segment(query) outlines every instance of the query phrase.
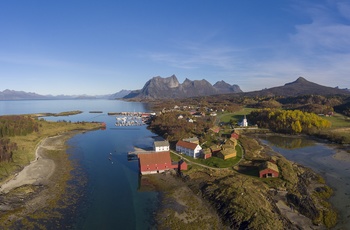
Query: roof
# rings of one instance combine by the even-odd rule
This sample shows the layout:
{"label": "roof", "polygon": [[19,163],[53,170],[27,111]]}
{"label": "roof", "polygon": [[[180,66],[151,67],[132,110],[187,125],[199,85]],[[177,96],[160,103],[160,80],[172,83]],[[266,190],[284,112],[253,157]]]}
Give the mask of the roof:
{"label": "roof", "polygon": [[220,127],[215,126],[215,127],[210,128],[210,130],[216,133],[218,133],[220,131]]}
{"label": "roof", "polygon": [[271,169],[277,172],[279,172],[278,166],[275,164],[269,161],[266,161],[261,165],[260,170],[269,169]]}
{"label": "roof", "polygon": [[188,142],[197,142],[200,140],[196,137],[194,137],[190,138],[182,139],[183,141]]}
{"label": "roof", "polygon": [[239,134],[235,133],[232,133],[231,136],[231,138],[239,139]]}
{"label": "roof", "polygon": [[203,154],[211,154],[211,150],[208,148],[207,148],[203,150]]}
{"label": "roof", "polygon": [[141,165],[147,165],[162,164],[166,163],[170,165],[171,165],[171,163],[170,152],[168,151],[164,152],[152,152],[138,155],[139,159]]}
{"label": "roof", "polygon": [[235,154],[236,155],[237,154],[235,149],[231,148],[229,148],[221,150],[222,155],[226,156],[227,155]]}
{"label": "roof", "polygon": [[165,146],[169,146],[169,142],[167,141],[154,141],[154,146],[157,147]]}
{"label": "roof", "polygon": [[215,152],[216,151],[220,151],[221,149],[222,148],[218,145],[213,145],[211,146],[210,147],[211,151]]}
{"label": "roof", "polygon": [[186,141],[179,140],[176,145],[177,146],[179,146],[185,148],[194,150],[199,145],[195,143],[186,142]]}

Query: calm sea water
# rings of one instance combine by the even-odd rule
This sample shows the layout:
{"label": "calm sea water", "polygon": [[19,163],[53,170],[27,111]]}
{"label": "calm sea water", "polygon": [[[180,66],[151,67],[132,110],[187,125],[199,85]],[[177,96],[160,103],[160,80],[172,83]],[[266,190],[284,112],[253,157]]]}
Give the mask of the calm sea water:
{"label": "calm sea water", "polygon": [[[107,129],[78,134],[68,141],[71,147],[68,152],[73,159],[77,160],[87,176],[88,182],[84,192],[84,202],[80,205],[72,224],[75,229],[150,229],[153,225],[152,215],[157,208],[157,191],[140,191],[139,186],[139,174],[137,161],[127,162],[127,152],[133,150],[134,146],[145,148],[152,148],[154,134],[147,130],[145,126],[125,127],[118,127],[114,125],[116,121],[115,116],[107,116],[108,112],[136,111],[141,112],[148,111],[147,104],[109,100],[32,100],[30,101],[0,101],[0,115],[37,113],[44,112],[59,112],[75,110],[82,110],[82,114],[64,117],[49,117],[45,119],[52,120],[91,121],[106,122]],[[97,110],[104,113],[88,113]]]}

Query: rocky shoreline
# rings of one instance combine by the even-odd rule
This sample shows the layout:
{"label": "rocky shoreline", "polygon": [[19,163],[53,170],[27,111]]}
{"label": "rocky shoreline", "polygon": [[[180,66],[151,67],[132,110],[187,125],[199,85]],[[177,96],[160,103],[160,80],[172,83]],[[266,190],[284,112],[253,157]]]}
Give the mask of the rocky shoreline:
{"label": "rocky shoreline", "polygon": [[[190,228],[199,222],[204,230],[207,222],[203,222],[202,217],[208,215],[211,219],[211,225],[218,229],[328,229],[335,225],[337,220],[337,214],[330,204],[329,199],[332,194],[332,189],[326,185],[322,177],[306,167],[287,160],[281,154],[273,153],[274,159],[282,169],[280,178],[263,179],[241,172],[237,169],[217,170],[202,168],[192,165],[189,171],[180,176],[174,173],[146,176],[162,194],[161,207],[156,215],[157,223],[160,229],[177,229]],[[272,151],[266,146],[262,146],[260,154]],[[202,206],[200,214],[196,213],[198,206]],[[191,202],[180,194],[187,194]],[[197,198],[202,201],[196,203]]]}
{"label": "rocky shoreline", "polygon": [[[324,229],[323,220],[318,220],[320,211],[325,219],[327,199],[328,188],[322,181],[319,176],[304,167],[288,161],[279,155],[275,160],[290,170],[285,172],[285,177],[283,181],[279,179],[263,181],[251,176],[244,175],[234,170],[218,170],[206,169],[193,166],[189,172],[179,177],[177,174],[160,174],[143,177],[147,184],[151,185],[153,189],[160,192],[160,209],[155,215],[157,229],[181,229],[201,226],[201,229],[229,229],[233,228],[250,229],[268,228],[283,229]],[[0,228],[20,228],[33,229],[50,227],[51,229],[69,227],[71,222],[67,221],[63,224],[64,214],[67,210],[71,211],[70,215],[74,217],[74,211],[79,200],[79,195],[70,186],[68,181],[72,179],[73,162],[68,158],[66,141],[78,132],[70,132],[59,136],[44,139],[37,148],[37,158],[14,178],[1,185],[0,202]],[[81,176],[80,184],[75,185],[83,187],[85,182]],[[334,156],[347,159],[342,152]],[[319,191],[320,197],[313,197],[315,191]],[[35,173],[26,173],[31,171]]]}

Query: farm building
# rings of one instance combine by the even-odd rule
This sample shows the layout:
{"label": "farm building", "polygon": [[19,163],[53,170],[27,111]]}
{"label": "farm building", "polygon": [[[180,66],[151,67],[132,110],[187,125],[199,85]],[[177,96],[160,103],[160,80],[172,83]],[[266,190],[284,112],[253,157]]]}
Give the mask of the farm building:
{"label": "farm building", "polygon": [[184,170],[188,170],[188,166],[186,162],[184,160],[180,160],[178,163],[178,170],[180,171]]}
{"label": "farm building", "polygon": [[224,160],[232,158],[237,156],[237,153],[235,149],[233,148],[226,148],[222,149],[218,154],[217,152],[217,157],[218,157]]}
{"label": "farm building", "polygon": [[221,151],[221,147],[218,145],[212,145],[211,147],[210,145],[210,149],[212,153],[212,154],[216,156],[218,152],[219,153]]}
{"label": "farm building", "polygon": [[269,161],[266,161],[260,165],[259,170],[259,177],[262,178],[278,177],[279,175],[279,170],[277,165]]}
{"label": "farm building", "polygon": [[201,148],[199,144],[187,142],[180,140],[176,143],[176,151],[177,151],[183,154],[190,156],[194,158],[198,158],[200,156],[202,148]]}
{"label": "farm building", "polygon": [[178,168],[177,164],[173,165],[170,157],[170,153],[171,152],[168,151],[164,152],[151,152],[140,154],[138,154],[139,162],[140,173],[143,175],[148,174],[160,173],[170,169]]}
{"label": "farm building", "polygon": [[239,138],[239,134],[234,132],[231,134],[231,139],[235,139],[238,140]]}
{"label": "farm building", "polygon": [[203,159],[207,159],[211,157],[212,155],[212,153],[210,149],[204,149],[202,152],[201,158],[202,156]]}

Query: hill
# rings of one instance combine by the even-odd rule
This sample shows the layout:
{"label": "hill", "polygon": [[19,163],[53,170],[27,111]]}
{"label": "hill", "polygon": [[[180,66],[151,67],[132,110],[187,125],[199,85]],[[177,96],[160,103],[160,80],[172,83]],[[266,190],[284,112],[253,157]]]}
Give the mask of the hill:
{"label": "hill", "polygon": [[290,83],[286,83],[284,86],[280,86],[262,90],[244,93],[244,96],[259,97],[272,97],[277,96],[292,97],[304,95],[321,95],[325,96],[330,95],[350,95],[349,90],[329,87],[320,85],[309,81],[302,77],[300,77],[295,81]]}
{"label": "hill", "polygon": [[131,93],[131,90],[126,90],[124,89],[116,93],[109,96],[109,99],[118,99],[122,98]]}
{"label": "hill", "polygon": [[176,76],[172,74],[172,76],[165,78],[159,77],[161,76],[154,77],[147,82],[141,90],[132,91],[131,93],[124,98],[131,99],[129,98],[146,99],[160,99],[181,98],[185,98],[201,96],[206,96],[220,94],[231,93],[235,93],[242,92],[238,85],[231,85],[223,81],[218,82],[212,85],[207,81],[205,79],[201,80],[196,80],[192,81],[186,78],[186,79],[181,85]]}

